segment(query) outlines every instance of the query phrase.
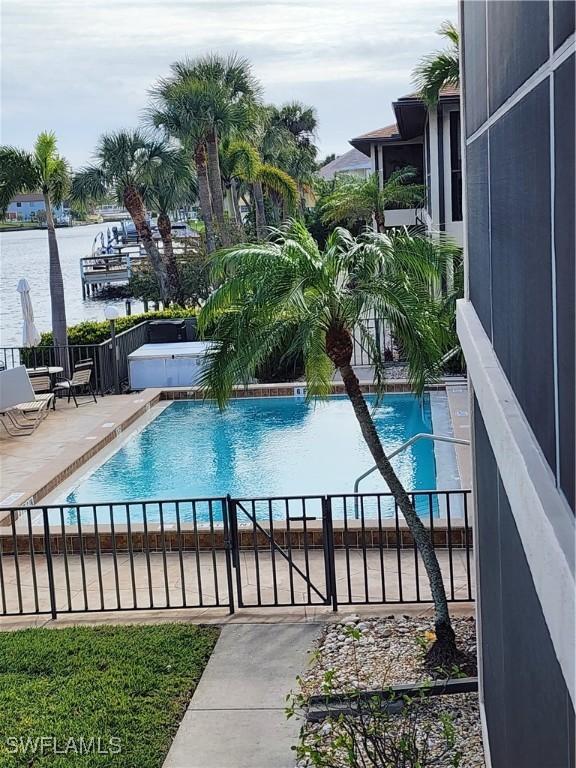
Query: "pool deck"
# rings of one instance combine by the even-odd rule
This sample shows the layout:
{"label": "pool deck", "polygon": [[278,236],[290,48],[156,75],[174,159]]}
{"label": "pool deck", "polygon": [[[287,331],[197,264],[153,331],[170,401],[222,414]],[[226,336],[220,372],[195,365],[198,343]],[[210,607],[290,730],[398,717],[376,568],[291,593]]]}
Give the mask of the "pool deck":
{"label": "pool deck", "polygon": [[79,408],[60,399],[37,429],[30,435],[12,438],[0,427],[0,507],[19,506],[37,502],[48,494],[69,475],[85,463],[144,414],[160,399],[161,389],[149,389],[138,394],[99,397],[97,403],[83,400]]}

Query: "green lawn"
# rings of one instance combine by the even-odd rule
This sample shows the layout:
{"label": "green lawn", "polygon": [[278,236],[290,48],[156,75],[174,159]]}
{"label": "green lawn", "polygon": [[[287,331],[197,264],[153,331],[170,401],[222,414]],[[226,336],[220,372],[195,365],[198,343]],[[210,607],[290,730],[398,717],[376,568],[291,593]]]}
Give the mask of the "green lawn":
{"label": "green lawn", "polygon": [[0,767],[7,768],[14,766],[65,768],[79,767],[160,768],[186,706],[209,658],[219,633],[218,628],[181,624],[165,624],[153,626],[112,626],[57,629],[33,629],[14,632],[0,632]]}

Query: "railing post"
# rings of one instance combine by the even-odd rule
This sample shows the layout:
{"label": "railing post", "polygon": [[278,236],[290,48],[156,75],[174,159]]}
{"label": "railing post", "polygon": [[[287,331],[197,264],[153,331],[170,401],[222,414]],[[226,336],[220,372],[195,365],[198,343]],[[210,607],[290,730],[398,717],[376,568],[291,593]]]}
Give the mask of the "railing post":
{"label": "railing post", "polygon": [[233,554],[235,548],[231,534],[234,529],[231,524],[230,513],[230,496],[228,495],[226,499],[222,501],[222,510],[226,568],[228,594],[229,602],[229,614],[235,613],[234,600],[233,583],[232,568],[234,567],[231,555],[231,549]]}
{"label": "railing post", "polygon": [[[45,545],[45,550],[47,566],[48,581],[51,612],[51,616],[54,621],[57,617],[57,612],[54,575],[50,536],[48,513],[48,509],[44,506],[43,511],[43,518]],[[64,540],[64,546],[66,546],[66,542]]]}
{"label": "railing post", "polygon": [[327,593],[328,602],[331,602],[333,611],[338,611],[335,563],[334,540],[331,497],[325,495],[322,499],[323,533],[324,555],[325,559],[327,583]]}

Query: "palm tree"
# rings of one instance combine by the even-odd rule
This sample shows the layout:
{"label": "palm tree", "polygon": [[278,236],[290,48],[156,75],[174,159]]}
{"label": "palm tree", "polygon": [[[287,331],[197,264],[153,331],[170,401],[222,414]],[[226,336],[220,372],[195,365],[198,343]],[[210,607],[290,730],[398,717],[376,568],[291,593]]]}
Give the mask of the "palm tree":
{"label": "palm tree", "polygon": [[57,152],[57,141],[54,132],[43,132],[38,135],[32,153],[12,147],[6,146],[0,147],[0,210],[4,211],[14,195],[24,192],[41,192],[44,198],[49,254],[49,278],[53,340],[54,346],[65,346],[67,342],[67,330],[64,288],[53,216],[52,205],[60,203],[68,192],[70,181],[70,171],[68,163]]}
{"label": "palm tree", "polygon": [[170,90],[170,85],[179,85],[190,90],[195,95],[188,106],[188,115],[200,123],[200,132],[203,136],[206,149],[208,179],[212,209],[222,243],[228,246],[230,238],[224,212],[224,202],[219,161],[219,143],[221,139],[234,133],[240,133],[249,127],[251,114],[259,99],[259,86],[252,74],[250,62],[234,54],[226,57],[215,54],[209,54],[200,58],[173,63],[172,68],[173,76],[161,86],[160,96]]}
{"label": "palm tree", "polygon": [[152,164],[148,171],[146,178],[146,184],[143,191],[143,197],[147,207],[158,213],[157,223],[158,229],[163,245],[163,258],[168,269],[170,282],[176,292],[173,297],[177,302],[181,303],[181,281],[176,260],[174,254],[170,213],[184,206],[194,203],[197,199],[198,190],[197,179],[186,154],[182,149],[166,156],[159,162]]}
{"label": "palm tree", "polygon": [[[244,182],[250,185],[255,214],[256,234],[258,239],[263,240],[266,236],[267,223],[264,196],[264,190],[269,194],[274,194],[285,203],[287,209],[291,210],[295,207],[297,199],[297,186],[295,180],[280,168],[267,163],[263,163],[257,150],[248,141],[238,140],[229,143],[225,143],[221,149],[222,166],[224,170],[223,181],[226,187],[232,190],[232,196],[234,201],[234,182]],[[236,197],[235,212],[237,207]]]}
{"label": "palm tree", "polygon": [[378,232],[385,232],[385,210],[394,206],[403,207],[417,207],[422,204],[425,189],[423,185],[413,183],[417,171],[409,166],[394,171],[381,187],[379,181],[378,174],[372,174],[366,179],[354,177],[339,177],[332,192],[324,201],[321,215],[324,222],[330,224],[346,223],[351,225],[358,221],[363,221],[369,224],[374,218]]}
{"label": "palm tree", "polygon": [[114,194],[117,202],[128,210],[134,223],[137,233],[148,256],[158,281],[162,301],[167,304],[178,296],[180,291],[176,276],[169,269],[153,238],[147,217],[144,199],[145,189],[154,166],[169,161],[174,152],[166,142],[151,138],[141,131],[133,130],[107,134],[101,137],[95,152],[96,164],[81,169],[74,177],[72,183],[72,198],[82,204],[102,200]]}
{"label": "palm tree", "polygon": [[328,396],[335,368],[339,371],[362,432],[377,467],[391,491],[414,537],[428,574],[435,607],[436,642],[429,652],[429,662],[436,666],[449,664],[458,656],[442,576],[431,539],[386,455],[352,364],[353,332],[356,328],[373,355],[377,385],[383,380],[383,362],[363,319],[374,315],[387,320],[407,355],[411,382],[416,392],[422,393],[428,373],[435,371],[441,353],[430,320],[429,307],[434,300],[428,286],[452,246],[401,232],[389,236],[369,231],[355,239],[346,229],[334,229],[322,251],[302,223],[293,221],[275,232],[273,241],[235,247],[217,253],[213,262],[213,280],[220,286],[209,298],[199,316],[199,330],[218,343],[203,376],[203,385],[223,408],[231,393],[233,385],[249,379],[280,342],[285,344],[285,354],[302,353],[309,396]]}
{"label": "palm tree", "polygon": [[316,169],[317,148],[314,142],[318,123],[315,108],[293,101],[278,107],[271,105],[265,108],[261,116],[264,130],[261,140],[261,153],[264,161],[282,169],[296,181],[300,198],[300,214],[304,215],[306,208],[305,193],[312,186]]}
{"label": "palm tree", "polygon": [[448,48],[442,51],[437,51],[423,58],[413,73],[414,82],[423,100],[430,106],[436,105],[442,88],[449,85],[458,86],[460,78],[459,65],[459,32],[451,22],[445,21],[438,31],[439,35],[448,40],[449,44]]}

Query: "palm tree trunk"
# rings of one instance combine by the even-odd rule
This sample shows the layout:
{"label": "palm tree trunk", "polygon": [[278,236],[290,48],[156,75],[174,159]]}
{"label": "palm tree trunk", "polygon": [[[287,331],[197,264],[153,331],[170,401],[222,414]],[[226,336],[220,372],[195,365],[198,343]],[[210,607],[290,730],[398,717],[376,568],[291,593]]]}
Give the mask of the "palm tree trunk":
{"label": "palm tree trunk", "polygon": [[375,214],[375,221],[377,230],[380,234],[385,232],[385,216],[382,210],[376,209]]}
{"label": "palm tree trunk", "polygon": [[429,532],[424,526],[384,451],[355,373],[350,364],[339,367],[348,397],[351,401],[364,438],[379,471],[391,492],[409,527],[427,572],[435,608],[435,625],[437,642],[448,657],[453,657],[455,650],[455,638],[450,619],[442,575]]}
{"label": "palm tree trunk", "polygon": [[218,235],[223,246],[226,247],[230,245],[230,239],[226,223],[224,212],[224,203],[220,167],[218,148],[218,138],[216,129],[213,129],[208,136],[207,141],[208,169],[208,176],[214,213],[218,228]]}
{"label": "palm tree trunk", "polygon": [[428,575],[435,612],[436,641],[428,653],[428,660],[431,666],[435,667],[449,668],[457,655],[457,651],[454,632],[451,623],[442,575],[429,532],[424,526],[384,451],[374,423],[360,387],[359,381],[350,363],[353,349],[352,338],[346,329],[341,327],[330,329],[327,335],[326,344],[327,353],[341,373],[346,392],[351,402],[365,441],[380,473],[394,497],[395,501],[403,515],[415,541]]}
{"label": "palm tree trunk", "polygon": [[214,252],[216,248],[214,233],[212,211],[212,203],[208,175],[206,157],[206,148],[203,144],[199,144],[196,148],[194,155],[198,179],[198,193],[202,218],[205,226],[206,248],[208,254]]}
{"label": "palm tree trunk", "polygon": [[[49,194],[44,192],[43,196],[46,212],[46,217],[49,252],[49,284],[51,304],[51,314],[53,341],[54,347],[65,347],[67,343],[67,328],[64,287],[56,235]],[[67,376],[69,372],[69,364],[65,352],[59,358]]]}
{"label": "palm tree trunk", "polygon": [[163,243],[163,259],[166,266],[170,288],[170,292],[172,299],[179,303],[182,299],[181,283],[178,269],[174,253],[170,218],[165,211],[158,214],[157,226]]}
{"label": "palm tree trunk", "polygon": [[258,240],[265,240],[266,236],[266,218],[262,185],[260,181],[255,181],[252,186],[255,209],[256,233]]}
{"label": "palm tree trunk", "polygon": [[146,213],[142,197],[136,188],[128,185],[124,190],[123,201],[126,208],[130,214],[135,226],[138,235],[147,254],[159,284],[160,296],[163,303],[168,305],[172,298],[170,290],[170,282],[166,265],[154,241],[150,227],[146,218]]}
{"label": "palm tree trunk", "polygon": [[240,210],[238,196],[238,184],[236,179],[232,178],[231,182],[230,191],[236,224],[240,227],[242,224],[241,214]]}

